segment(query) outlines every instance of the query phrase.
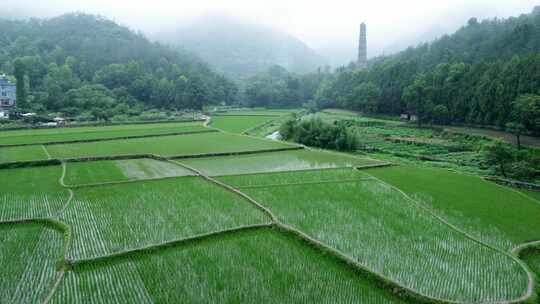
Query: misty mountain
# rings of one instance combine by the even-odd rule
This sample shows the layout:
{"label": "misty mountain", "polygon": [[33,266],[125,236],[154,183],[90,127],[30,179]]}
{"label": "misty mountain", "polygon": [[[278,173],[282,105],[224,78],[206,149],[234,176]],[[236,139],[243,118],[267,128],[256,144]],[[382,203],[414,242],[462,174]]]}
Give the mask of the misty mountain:
{"label": "misty mountain", "polygon": [[156,36],[157,40],[183,48],[196,54],[213,67],[219,72],[230,76],[241,77],[247,77],[267,71],[272,65],[279,65],[292,72],[305,73],[314,71],[325,64],[324,59],[300,40],[288,34],[258,25],[249,24],[233,19],[225,17],[207,17],[198,20],[192,24],[167,33],[161,33]]}

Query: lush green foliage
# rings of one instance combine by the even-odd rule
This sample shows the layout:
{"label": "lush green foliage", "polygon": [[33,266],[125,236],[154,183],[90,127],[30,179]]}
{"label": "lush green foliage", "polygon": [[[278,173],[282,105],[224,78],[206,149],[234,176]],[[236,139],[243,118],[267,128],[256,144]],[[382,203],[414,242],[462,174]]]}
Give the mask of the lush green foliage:
{"label": "lush green foliage", "polygon": [[166,156],[172,156],[224,152],[233,152],[268,149],[289,147],[288,145],[280,143],[256,139],[243,136],[221,133],[208,133],[202,134],[135,139],[86,143],[74,144],[54,145],[46,147],[54,158],[71,158],[95,156],[104,156],[151,153]]}
{"label": "lush green foliage", "polygon": [[0,277],[0,294],[3,302],[10,303],[41,303],[47,296],[54,282],[56,270],[56,263],[61,255],[63,237],[61,233],[51,228],[41,226],[37,224],[0,224],[0,269],[2,269],[2,274]]}
{"label": "lush green foliage", "polygon": [[264,223],[270,221],[263,213],[241,198],[198,177],[181,177],[181,178],[82,188],[76,190],[74,199],[62,216],[62,220],[72,226],[73,238],[70,254],[74,259],[83,259],[106,255],[206,233],[233,228],[243,225]]}
{"label": "lush green foliage", "polygon": [[67,163],[67,171],[65,179],[65,184],[70,185],[79,185],[133,180],[152,179],[157,178],[179,176],[193,175],[193,173],[177,165],[161,161],[150,159],[131,159],[129,160],[115,160]]}
{"label": "lush green foliage", "polygon": [[405,166],[398,166],[389,168],[371,169],[367,172],[399,188],[418,201],[436,212],[457,226],[479,239],[508,251],[512,246],[533,240],[540,239],[540,229],[538,222],[540,215],[540,203],[526,197],[515,191],[481,179],[475,176],[454,173],[447,170],[420,168]]}
{"label": "lush green foliage", "polygon": [[272,116],[234,116],[229,115],[225,116],[212,116],[212,126],[219,129],[229,132],[236,133],[242,133],[248,130],[265,123],[277,118],[278,117]]}
{"label": "lush green foliage", "polygon": [[[538,96],[533,96],[528,94],[539,94],[540,39],[538,34],[540,27],[540,12],[504,20],[497,19],[478,22],[474,19],[454,34],[444,36],[435,42],[408,49],[395,55],[372,60],[368,71],[360,71],[350,68],[343,68],[326,78],[319,87],[315,99],[319,107],[337,107],[397,115],[404,113],[416,114],[419,118],[418,122],[455,123],[467,123],[503,126],[514,119],[512,115],[515,100],[538,100]],[[538,105],[527,103],[537,110],[529,113],[534,116],[529,121],[538,121]],[[524,121],[519,121],[531,131],[538,132],[538,127]]]}
{"label": "lush green foliage", "polygon": [[97,127],[51,128],[53,129],[29,129],[10,131],[4,131],[0,133],[0,144],[27,144],[44,143],[58,141],[83,140],[88,140],[106,138],[153,135],[206,130],[200,122],[184,122],[182,123],[168,123],[121,125],[117,125]]}
{"label": "lush green foliage", "polygon": [[403,303],[399,299],[377,288],[346,266],[295,239],[279,233],[265,229],[217,237],[176,247],[169,248],[153,253],[134,256],[110,263],[92,264],[82,266],[69,273],[52,303],[76,302],[80,299],[91,299],[98,303],[132,302],[147,303],[154,302],[158,303],[173,302],[180,300],[191,303],[211,302],[216,303],[250,303],[254,302],[275,303],[305,303],[309,302],[342,303],[360,302],[367,303]]}
{"label": "lush green foliage", "polygon": [[80,116],[82,120],[112,119],[116,116],[130,116],[139,114],[144,107],[200,109],[205,102],[230,102],[234,97],[237,90],[234,84],[222,77],[215,74],[200,61],[192,55],[151,42],[143,36],[102,17],[79,14],[68,14],[56,18],[40,20],[32,19],[28,21],[0,20],[2,48],[0,52],[0,71],[9,74],[15,74],[21,87],[21,80],[28,79],[24,84],[30,90],[18,93],[27,95],[27,104],[21,97],[19,106],[26,110],[59,112],[72,117]]}
{"label": "lush green foliage", "polygon": [[45,167],[39,167],[15,169],[4,169],[0,170],[0,180],[4,181],[5,185],[0,188],[0,221],[5,220],[11,220],[49,217],[54,215],[63,208],[67,201],[69,196],[68,191],[62,188],[59,183],[62,170],[61,166],[49,166]]}
{"label": "lush green foliage", "polygon": [[[274,186],[292,173],[285,173],[283,177],[279,174],[235,177],[242,183],[254,179],[264,183],[259,187],[243,188],[243,192],[250,194],[272,210],[280,220],[345,253],[370,269],[421,293],[448,300],[474,302],[504,301],[518,298],[524,294],[528,285],[528,278],[525,269],[507,255],[471,240],[459,232],[444,224],[429,213],[408,200],[397,191],[376,180],[341,181],[331,184],[288,185]],[[336,173],[326,169],[327,179],[334,177]],[[357,178],[369,176],[357,172]],[[227,179],[234,182],[235,176]]]}
{"label": "lush green foliage", "polygon": [[356,147],[356,137],[348,130],[344,124],[328,124],[319,119],[296,120],[292,119],[285,122],[280,129],[280,134],[283,139],[292,141],[309,146],[342,151],[354,150]]}
{"label": "lush green foliage", "polygon": [[366,158],[354,157],[345,154],[333,153],[315,150],[297,150],[291,151],[236,156],[189,159],[181,160],[181,162],[202,171],[206,174],[213,176],[271,172],[278,171],[287,171],[344,167],[359,166],[371,164],[377,164],[376,160]]}
{"label": "lush green foliage", "polygon": [[[359,113],[334,110],[321,111],[309,116],[320,119],[329,124],[341,124],[346,126],[354,136],[357,144],[356,149],[370,153],[379,153],[377,157],[404,162],[414,162],[418,165],[425,161],[430,161],[432,166],[451,168],[482,175],[494,175],[527,181],[534,181],[540,170],[540,155],[537,150],[528,148],[519,150],[514,148],[509,144],[496,141],[500,137],[512,143],[513,134],[493,130],[457,127],[447,127],[419,128],[399,121],[361,116]],[[538,140],[532,137],[522,136],[523,142],[529,145],[538,144]]]}

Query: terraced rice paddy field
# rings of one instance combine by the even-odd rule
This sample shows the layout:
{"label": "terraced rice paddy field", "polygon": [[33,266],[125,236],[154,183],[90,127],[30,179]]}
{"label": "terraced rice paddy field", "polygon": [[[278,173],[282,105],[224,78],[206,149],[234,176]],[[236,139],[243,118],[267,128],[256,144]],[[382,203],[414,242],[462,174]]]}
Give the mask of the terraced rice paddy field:
{"label": "terraced rice paddy field", "polygon": [[[239,119],[220,132],[63,144],[16,147],[18,149],[38,147],[60,162],[40,166],[23,162],[1,170],[0,208],[0,303],[403,303],[537,303],[535,275],[540,272],[539,254],[520,255],[515,249],[524,244],[540,240],[540,205],[534,194],[521,192],[485,181],[478,177],[442,170],[390,165],[380,160],[312,149],[236,134],[245,120]],[[11,148],[1,147],[0,156]],[[25,159],[6,156],[9,161]],[[95,160],[84,157],[111,158]]]}

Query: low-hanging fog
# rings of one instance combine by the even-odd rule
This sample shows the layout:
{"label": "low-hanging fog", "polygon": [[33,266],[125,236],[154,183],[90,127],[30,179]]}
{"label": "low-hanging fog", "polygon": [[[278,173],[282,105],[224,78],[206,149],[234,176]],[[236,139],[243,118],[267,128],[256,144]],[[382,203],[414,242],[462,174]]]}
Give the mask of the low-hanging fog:
{"label": "low-hanging fog", "polygon": [[227,1],[207,0],[115,0],[80,0],[76,1],[64,0],[2,0],[1,17],[23,18],[32,17],[50,17],[74,11],[103,15],[131,28],[150,34],[158,33],[189,24],[199,18],[211,15],[224,15],[252,23],[262,24],[293,35],[321,54],[332,65],[344,64],[355,57],[359,23],[363,21],[368,24],[369,57],[397,51],[420,42],[430,40],[444,33],[455,31],[471,17],[486,18],[498,17],[503,18],[529,12],[537,4],[537,0],[443,0],[439,1],[425,0],[394,1],[388,0],[371,1],[353,0],[320,1],[306,0],[231,0]]}

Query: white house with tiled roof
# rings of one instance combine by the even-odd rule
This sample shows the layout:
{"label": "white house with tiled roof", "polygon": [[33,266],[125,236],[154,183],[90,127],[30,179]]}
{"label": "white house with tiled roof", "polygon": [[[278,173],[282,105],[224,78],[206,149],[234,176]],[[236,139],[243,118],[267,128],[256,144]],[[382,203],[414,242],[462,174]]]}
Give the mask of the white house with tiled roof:
{"label": "white house with tiled roof", "polygon": [[6,76],[7,75],[0,75],[0,110],[4,109],[8,109],[15,106],[16,104],[16,85],[10,82]]}

